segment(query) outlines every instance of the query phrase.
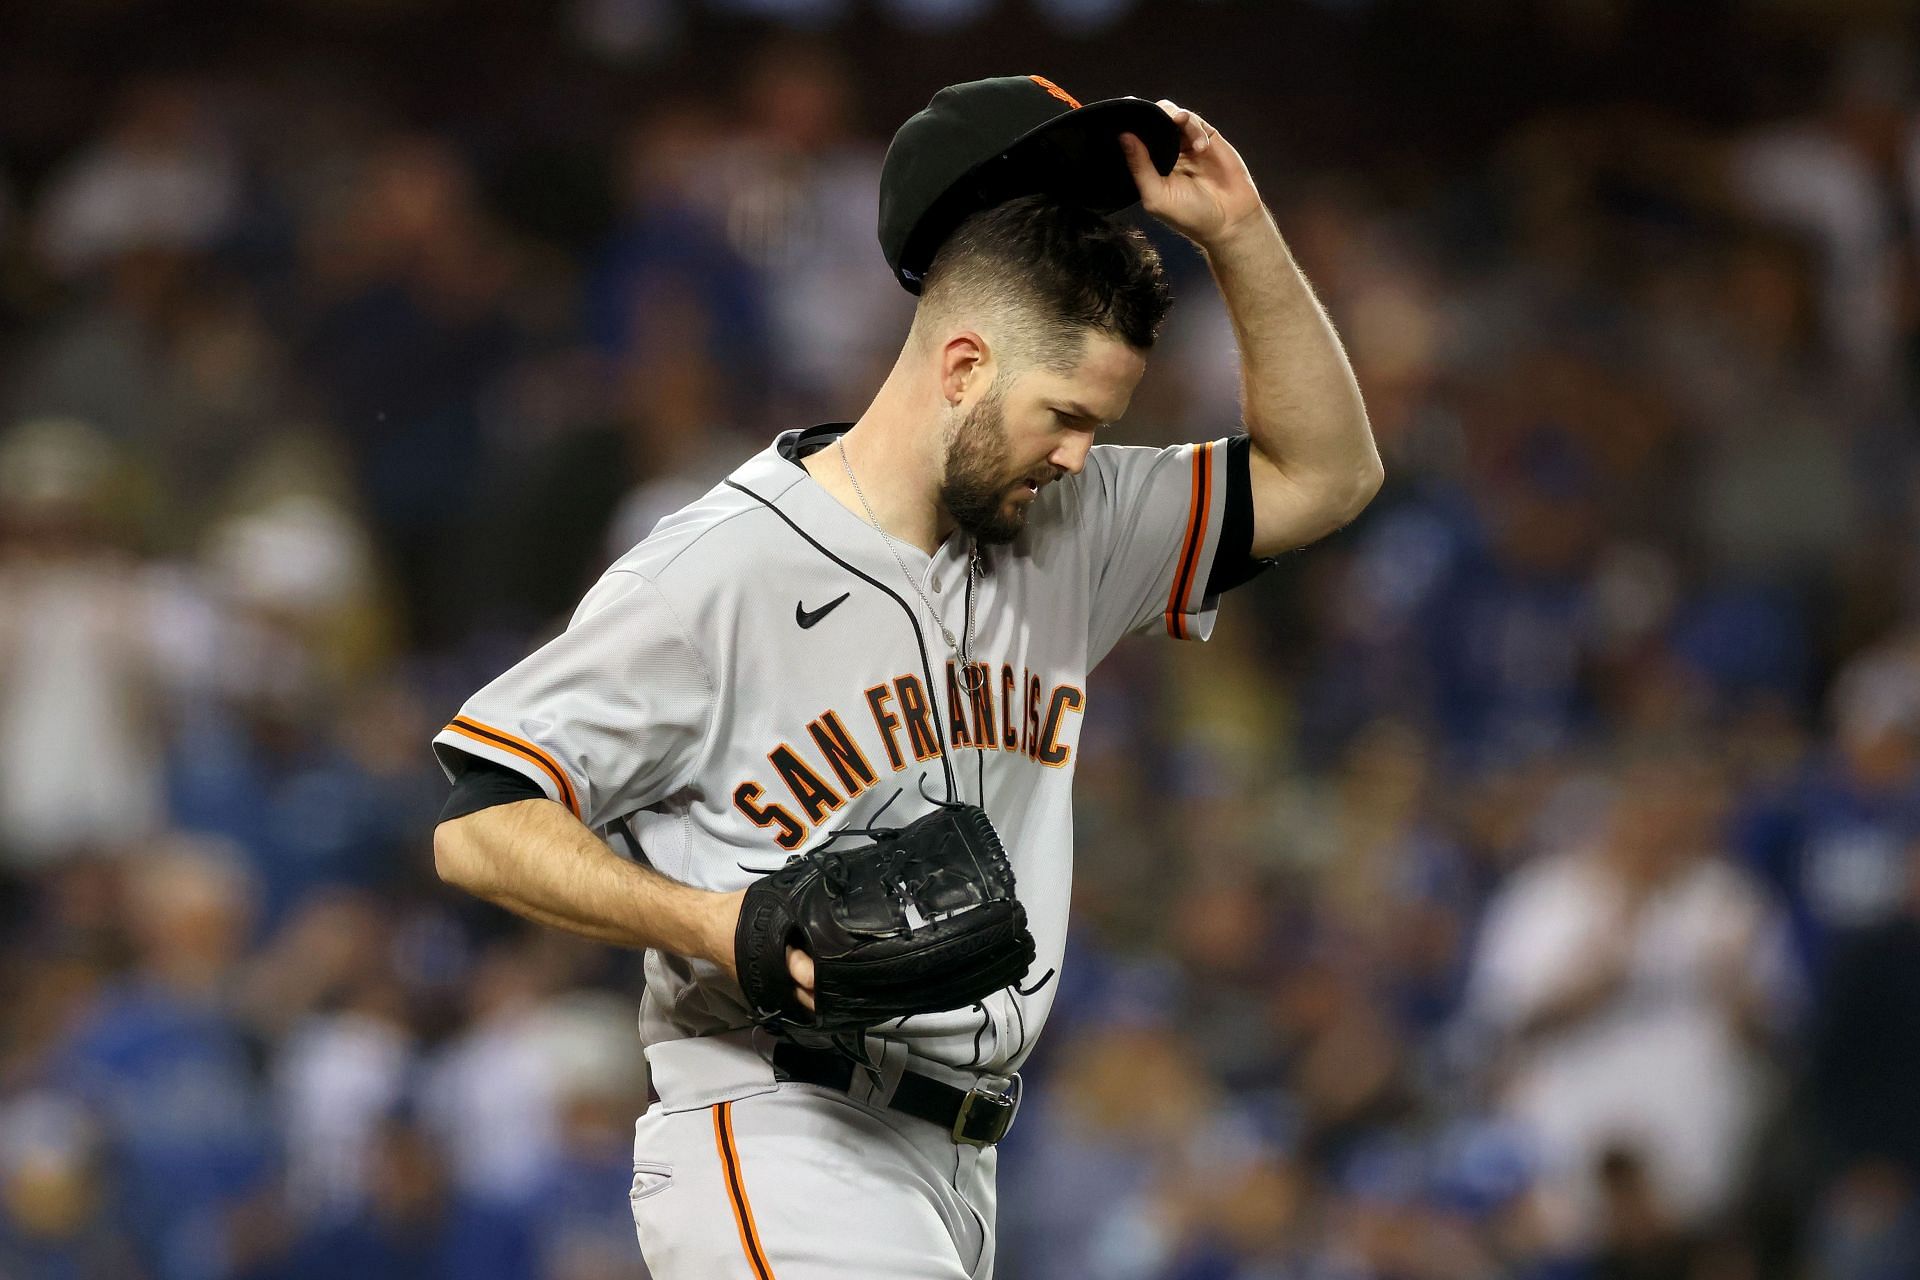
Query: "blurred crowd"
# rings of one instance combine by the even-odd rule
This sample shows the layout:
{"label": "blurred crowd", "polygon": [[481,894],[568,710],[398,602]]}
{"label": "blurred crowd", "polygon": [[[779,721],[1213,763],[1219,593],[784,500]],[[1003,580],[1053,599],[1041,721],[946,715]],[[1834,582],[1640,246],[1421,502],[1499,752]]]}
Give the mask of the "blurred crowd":
{"label": "blurred crowd", "polygon": [[[1239,144],[1351,350],[1388,467],[1388,489],[1355,525],[1231,596],[1210,644],[1128,642],[1096,674],[1079,766],[1076,918],[1058,1006],[1000,1165],[1003,1280],[1727,1280],[1920,1275],[1920,378],[1920,64],[1906,6],[1542,4],[1502,19],[1473,4],[1045,3],[999,20],[988,3],[823,4],[596,0],[453,11],[437,0],[238,5],[67,0],[0,17],[0,1277],[10,1280],[600,1279],[644,1276],[623,1194],[646,1080],[634,1023],[639,957],[524,925],[435,883],[429,836],[445,790],[426,741],[469,692],[554,630],[601,567],[779,430],[859,414],[911,316],[873,241],[877,165],[890,129],[945,79],[1041,70],[1088,98],[1133,91],[1192,104]],[[1118,441],[1217,438],[1237,420],[1232,333],[1193,251],[1156,230],[1180,299]],[[1221,47],[1274,49],[1272,66],[1216,65]]]}

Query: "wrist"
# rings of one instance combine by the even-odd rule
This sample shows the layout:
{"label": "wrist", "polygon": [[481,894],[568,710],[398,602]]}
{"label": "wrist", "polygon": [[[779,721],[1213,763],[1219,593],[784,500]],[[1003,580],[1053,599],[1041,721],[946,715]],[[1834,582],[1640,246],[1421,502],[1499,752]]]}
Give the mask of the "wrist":
{"label": "wrist", "polygon": [[1223,227],[1200,244],[1211,260],[1231,259],[1247,252],[1268,249],[1279,238],[1278,229],[1264,205],[1258,205],[1255,209]]}
{"label": "wrist", "polygon": [[740,912],[744,901],[745,890],[728,893],[702,892],[704,910],[704,927],[702,931],[702,952],[699,957],[715,964],[730,976],[736,975],[735,940]]}
{"label": "wrist", "polygon": [[647,909],[656,922],[650,930],[636,924],[636,933],[646,940],[641,944],[688,960],[712,962],[731,974],[733,970],[733,934],[745,892],[720,893],[649,875],[653,906]]}

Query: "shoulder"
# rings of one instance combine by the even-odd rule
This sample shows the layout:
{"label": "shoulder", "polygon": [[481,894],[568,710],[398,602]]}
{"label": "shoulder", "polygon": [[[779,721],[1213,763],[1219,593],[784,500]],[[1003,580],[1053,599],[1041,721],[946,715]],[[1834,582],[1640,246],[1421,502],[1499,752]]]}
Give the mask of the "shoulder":
{"label": "shoulder", "polygon": [[1755,876],[1723,853],[1716,851],[1699,855],[1683,886],[1685,895],[1709,910],[1735,906],[1757,909],[1768,905],[1765,890]]}
{"label": "shoulder", "polygon": [[783,495],[804,477],[804,472],[766,452],[755,456],[700,497],[659,520],[649,535],[614,562],[607,574],[630,574],[648,579],[665,590],[712,589],[736,578],[739,571],[766,558],[768,523],[780,519],[774,507]]}
{"label": "shoulder", "polygon": [[657,582],[688,571],[699,572],[713,567],[710,557],[724,553],[738,543],[743,532],[732,526],[761,509],[759,503],[723,481],[693,502],[658,521],[651,533],[619,558],[607,572],[639,575]]}
{"label": "shoulder", "polygon": [[1096,445],[1089,450],[1085,467],[1074,480],[1087,499],[1124,500],[1148,490],[1165,490],[1184,495],[1191,489],[1197,498],[1201,486],[1210,485],[1227,456],[1228,440],[1204,440],[1159,446],[1110,444]]}
{"label": "shoulder", "polygon": [[1070,519],[1088,508],[1111,504],[1126,487],[1128,481],[1170,461],[1178,461],[1181,451],[1192,446],[1169,446],[1165,448],[1132,445],[1096,444],[1088,450],[1085,463],[1079,473],[1067,476],[1045,488],[1035,503],[1028,524],[1043,523],[1050,519]]}
{"label": "shoulder", "polygon": [[1596,873],[1595,856],[1590,849],[1574,849],[1539,853],[1523,862],[1495,889],[1489,906],[1490,914],[1506,917],[1570,911],[1604,894],[1604,882]]}
{"label": "shoulder", "polygon": [[1141,445],[1097,444],[1088,449],[1086,463],[1080,474],[1071,478],[1071,482],[1083,493],[1097,493],[1119,487],[1128,476],[1177,459],[1182,449],[1190,446],[1173,445],[1162,447]]}
{"label": "shoulder", "polygon": [[1220,461],[1225,458],[1222,440],[1160,445],[1094,444],[1081,471],[1047,487],[1036,501],[1027,525],[1036,532],[1057,527],[1082,528],[1089,520],[1100,523],[1139,515],[1143,510],[1179,520],[1194,509],[1205,510],[1212,494],[1219,490]]}

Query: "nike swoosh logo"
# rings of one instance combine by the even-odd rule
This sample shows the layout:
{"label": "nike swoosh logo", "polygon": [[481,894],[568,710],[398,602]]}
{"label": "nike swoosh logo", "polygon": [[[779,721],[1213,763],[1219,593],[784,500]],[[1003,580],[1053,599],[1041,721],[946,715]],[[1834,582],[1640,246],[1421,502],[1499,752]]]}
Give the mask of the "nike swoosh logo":
{"label": "nike swoosh logo", "polygon": [[839,605],[849,598],[851,593],[849,592],[810,612],[804,608],[803,602],[796,602],[795,619],[801,629],[811,628]]}

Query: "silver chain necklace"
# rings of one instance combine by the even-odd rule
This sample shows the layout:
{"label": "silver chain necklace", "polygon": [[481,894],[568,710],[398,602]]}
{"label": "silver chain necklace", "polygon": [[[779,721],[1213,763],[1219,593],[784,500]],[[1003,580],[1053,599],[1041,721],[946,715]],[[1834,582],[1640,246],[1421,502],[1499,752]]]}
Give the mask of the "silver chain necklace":
{"label": "silver chain necklace", "polygon": [[896,540],[882,525],[865,496],[848,460],[843,435],[837,441],[838,453],[846,475],[872,526],[882,537],[901,572],[919,597],[940,629],[950,651],[960,660],[964,679],[970,692],[976,682],[972,667],[971,657],[974,635],[974,613],[971,602],[976,579],[977,547],[970,545],[968,559],[966,623],[967,627],[966,644],[962,647],[901,557]]}

